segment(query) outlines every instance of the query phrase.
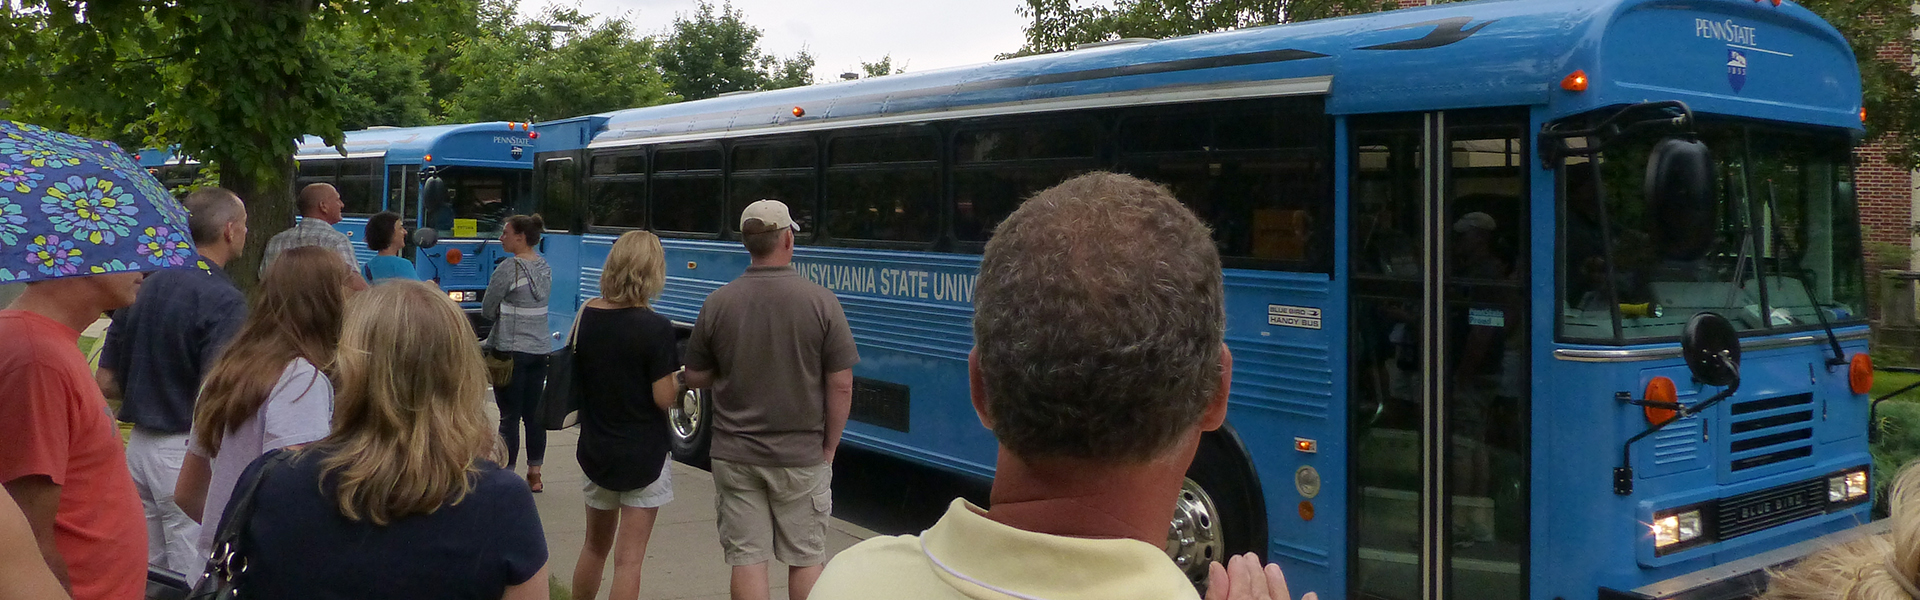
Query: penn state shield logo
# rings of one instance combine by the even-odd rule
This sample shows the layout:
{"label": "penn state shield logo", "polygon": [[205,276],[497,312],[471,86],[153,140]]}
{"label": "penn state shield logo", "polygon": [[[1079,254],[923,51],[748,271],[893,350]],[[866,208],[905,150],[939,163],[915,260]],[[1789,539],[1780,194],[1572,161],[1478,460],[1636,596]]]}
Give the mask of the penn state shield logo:
{"label": "penn state shield logo", "polygon": [[1728,49],[1729,58],[1727,64],[1728,80],[1734,92],[1741,92],[1747,80],[1748,62],[1747,56],[1739,50]]}

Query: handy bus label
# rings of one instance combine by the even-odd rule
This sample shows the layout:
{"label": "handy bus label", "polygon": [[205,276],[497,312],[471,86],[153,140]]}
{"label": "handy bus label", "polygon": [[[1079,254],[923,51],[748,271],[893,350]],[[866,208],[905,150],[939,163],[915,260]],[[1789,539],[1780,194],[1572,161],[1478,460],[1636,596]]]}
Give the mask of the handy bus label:
{"label": "handy bus label", "polygon": [[1318,330],[1322,328],[1322,312],[1320,308],[1270,304],[1268,308],[1268,325],[1273,326],[1279,326]]}

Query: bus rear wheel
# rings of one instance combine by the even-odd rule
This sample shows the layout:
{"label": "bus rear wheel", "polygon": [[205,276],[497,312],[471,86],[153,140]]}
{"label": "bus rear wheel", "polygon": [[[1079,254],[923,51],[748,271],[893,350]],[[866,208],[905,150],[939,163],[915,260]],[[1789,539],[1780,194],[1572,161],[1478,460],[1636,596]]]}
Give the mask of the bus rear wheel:
{"label": "bus rear wheel", "polygon": [[1165,549],[1175,563],[1200,590],[1206,589],[1209,565],[1215,561],[1224,563],[1231,556],[1252,552],[1264,557],[1265,517],[1246,459],[1223,439],[1210,436],[1202,442],[1178,495]]}
{"label": "bus rear wheel", "polygon": [[688,389],[683,387],[677,399],[668,412],[672,457],[683,464],[704,469],[711,469],[708,453],[710,447],[713,409],[710,389]]}

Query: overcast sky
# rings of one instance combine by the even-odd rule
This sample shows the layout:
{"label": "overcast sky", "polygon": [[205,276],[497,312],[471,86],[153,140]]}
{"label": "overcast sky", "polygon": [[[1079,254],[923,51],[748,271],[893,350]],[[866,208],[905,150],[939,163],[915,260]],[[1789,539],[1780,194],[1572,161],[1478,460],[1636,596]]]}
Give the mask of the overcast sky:
{"label": "overcast sky", "polygon": [[[733,0],[732,5],[745,13],[748,22],[764,31],[761,48],[784,58],[806,47],[817,59],[815,75],[825,81],[836,79],[841,72],[859,72],[859,64],[891,55],[894,67],[919,71],[991,61],[994,55],[1016,50],[1023,44],[1023,20],[1015,11],[1022,0]],[[667,31],[677,13],[691,13],[696,6],[695,0],[564,0],[561,5],[576,3],[586,12],[607,15],[623,13],[641,32],[655,34]],[[522,0],[522,11],[536,13],[552,2],[545,0]]]}

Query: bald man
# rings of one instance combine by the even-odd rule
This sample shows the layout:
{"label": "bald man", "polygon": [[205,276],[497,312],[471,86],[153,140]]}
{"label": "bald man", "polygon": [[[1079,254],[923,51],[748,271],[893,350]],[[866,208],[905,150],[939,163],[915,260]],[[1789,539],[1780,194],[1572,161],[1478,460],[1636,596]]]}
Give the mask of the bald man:
{"label": "bald man", "polygon": [[301,190],[296,201],[296,207],[302,218],[295,226],[272,237],[267,246],[257,275],[262,279],[270,264],[285,250],[305,246],[319,246],[331,249],[342,256],[350,271],[358,280],[359,264],[348,237],[333,228],[333,224],[340,222],[344,205],[338,192],[331,184],[315,183],[306,186]]}

